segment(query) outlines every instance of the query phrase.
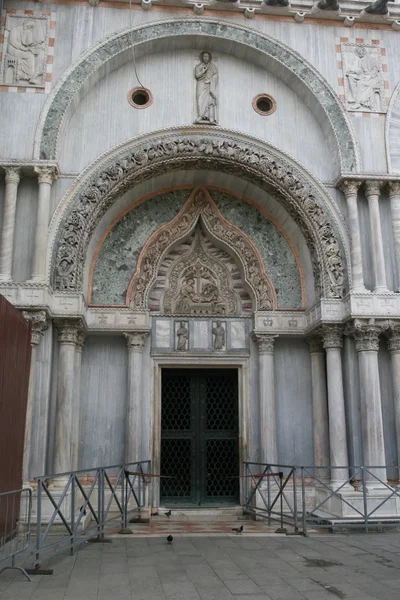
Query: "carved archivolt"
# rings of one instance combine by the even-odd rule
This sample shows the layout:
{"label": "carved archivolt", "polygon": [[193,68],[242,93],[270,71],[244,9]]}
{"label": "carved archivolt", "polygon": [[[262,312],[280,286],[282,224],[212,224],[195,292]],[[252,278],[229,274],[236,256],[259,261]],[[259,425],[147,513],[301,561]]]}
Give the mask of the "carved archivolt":
{"label": "carved archivolt", "polygon": [[[243,270],[245,282],[254,298],[254,310],[268,310],[276,308],[276,296],[273,287],[266,274],[263,262],[253,243],[237,228],[224,219],[205,188],[196,188],[178,214],[171,222],[162,227],[153,234],[139,256],[138,266],[128,291],[128,301],[134,309],[147,310],[149,294],[155,280],[159,263],[168,250],[192,232],[200,220],[202,225],[211,237],[229,249],[239,260]],[[230,315],[237,314],[239,310],[239,299],[233,291],[226,268],[206,251],[199,235],[191,253],[172,267],[169,286],[164,295],[164,311],[168,313],[181,314],[199,314]]]}
{"label": "carved archivolt", "polygon": [[[301,229],[310,251],[317,294],[327,298],[340,298],[344,296],[345,282],[345,273],[340,245],[327,213],[326,207],[319,198],[317,190],[304,175],[278,154],[254,144],[241,142],[221,134],[200,135],[192,134],[183,138],[170,136],[154,142],[143,142],[135,151],[125,152],[109,166],[95,174],[87,187],[83,189],[59,229],[53,261],[53,285],[56,290],[77,291],[82,290],[84,262],[89,241],[99,221],[115,199],[139,182],[169,171],[185,169],[211,169],[233,174],[258,185],[276,195]],[[212,224],[212,216],[208,215],[214,236],[218,237],[218,222]]]}

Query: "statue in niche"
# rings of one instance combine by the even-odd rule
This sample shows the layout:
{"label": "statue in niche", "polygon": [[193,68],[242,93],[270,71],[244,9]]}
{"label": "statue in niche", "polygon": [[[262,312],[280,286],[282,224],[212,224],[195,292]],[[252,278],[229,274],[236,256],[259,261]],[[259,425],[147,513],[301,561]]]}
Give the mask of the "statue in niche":
{"label": "statue in niche", "polygon": [[196,124],[202,124],[217,125],[217,96],[218,72],[216,67],[212,61],[212,54],[206,51],[204,51],[199,54],[200,61],[195,68],[196,91],[197,118],[195,121]]}
{"label": "statue in niche", "polygon": [[221,322],[222,321],[217,321],[215,327],[213,327],[212,331],[213,337],[214,335],[213,349],[216,350],[223,350],[225,347],[225,329]]}
{"label": "statue in niche", "polygon": [[10,27],[9,31],[7,47],[5,57],[5,67],[4,71],[5,83],[25,84],[26,85],[39,86],[43,85],[43,77],[45,58],[45,39],[37,26],[37,20],[32,18],[25,18],[21,25]]}
{"label": "statue in niche", "polygon": [[186,351],[187,349],[188,337],[188,331],[187,324],[185,321],[181,321],[179,327],[178,327],[176,332],[177,340],[177,345],[176,347],[178,351]]}
{"label": "statue in niche", "polygon": [[347,84],[347,99],[350,110],[365,110],[375,112],[385,112],[385,102],[383,96],[384,84],[378,57],[373,54],[380,50],[373,48],[371,53],[368,53],[366,48],[361,45],[351,49],[354,51],[345,53],[345,73]]}

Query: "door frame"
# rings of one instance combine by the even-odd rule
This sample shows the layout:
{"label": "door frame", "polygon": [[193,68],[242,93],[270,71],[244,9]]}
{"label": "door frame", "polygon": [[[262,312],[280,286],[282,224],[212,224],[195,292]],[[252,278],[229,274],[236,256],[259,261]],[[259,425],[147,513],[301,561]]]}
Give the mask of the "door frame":
{"label": "door frame", "polygon": [[[248,458],[248,450],[250,419],[250,363],[249,358],[234,358],[202,357],[198,356],[195,365],[193,357],[168,357],[152,358],[153,388],[153,413],[152,473],[160,473],[161,461],[161,423],[162,369],[170,368],[205,369],[219,368],[236,369],[238,373],[238,412],[239,420],[238,435],[239,457],[239,475],[243,475],[243,464]],[[160,502],[160,486],[159,481],[155,477],[152,483],[152,499],[151,504],[153,511],[157,512]],[[240,478],[240,504],[244,503],[244,481]]]}

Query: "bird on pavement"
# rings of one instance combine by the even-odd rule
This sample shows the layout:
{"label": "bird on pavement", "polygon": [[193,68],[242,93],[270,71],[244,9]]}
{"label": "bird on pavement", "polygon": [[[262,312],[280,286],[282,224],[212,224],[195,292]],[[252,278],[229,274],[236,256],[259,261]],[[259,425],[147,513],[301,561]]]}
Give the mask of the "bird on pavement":
{"label": "bird on pavement", "polygon": [[172,511],[170,510],[164,513],[166,517],[167,516],[169,519],[172,513]]}
{"label": "bird on pavement", "polygon": [[172,535],[168,535],[167,540],[168,544],[172,544],[173,540],[173,536]]}
{"label": "bird on pavement", "polygon": [[243,525],[242,525],[238,528],[231,528],[233,529],[231,530],[236,532],[236,534],[241,534],[243,531]]}

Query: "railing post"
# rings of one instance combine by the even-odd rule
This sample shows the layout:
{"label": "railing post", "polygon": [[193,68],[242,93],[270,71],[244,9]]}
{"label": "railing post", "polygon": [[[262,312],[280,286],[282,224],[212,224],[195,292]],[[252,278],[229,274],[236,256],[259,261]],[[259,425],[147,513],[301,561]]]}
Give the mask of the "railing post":
{"label": "railing post", "polygon": [[[123,476],[121,488],[121,505],[122,509],[121,522],[121,527],[118,533],[121,534],[131,534],[134,532],[128,527],[127,520],[127,516],[128,500],[127,502],[128,494],[128,487],[129,471],[125,471],[125,466],[123,466]],[[138,492],[138,502],[140,502],[139,490]]]}
{"label": "railing post", "polygon": [[296,481],[297,471],[295,467],[292,469],[293,487],[293,495],[294,493],[293,500],[294,522],[294,527],[296,534],[298,531],[298,524],[297,503],[297,483]]}
{"label": "railing post", "polygon": [[71,529],[72,533],[70,537],[70,555],[74,555],[74,551],[75,533],[76,535],[75,526],[75,475],[72,474],[71,477],[72,478],[71,485]]}
{"label": "railing post", "polygon": [[362,480],[363,501],[364,513],[364,518],[365,528],[366,534],[368,531],[368,515],[367,496],[366,483],[365,468],[361,466]]}
{"label": "railing post", "polygon": [[302,515],[303,529],[303,533],[306,537],[307,534],[306,519],[306,507],[305,486],[304,467],[301,467],[301,472],[302,492]]}
{"label": "railing post", "polygon": [[42,479],[40,478],[38,479],[37,498],[37,520],[36,543],[35,570],[40,569],[40,562],[41,540],[41,517],[42,509],[41,505],[42,485]]}

